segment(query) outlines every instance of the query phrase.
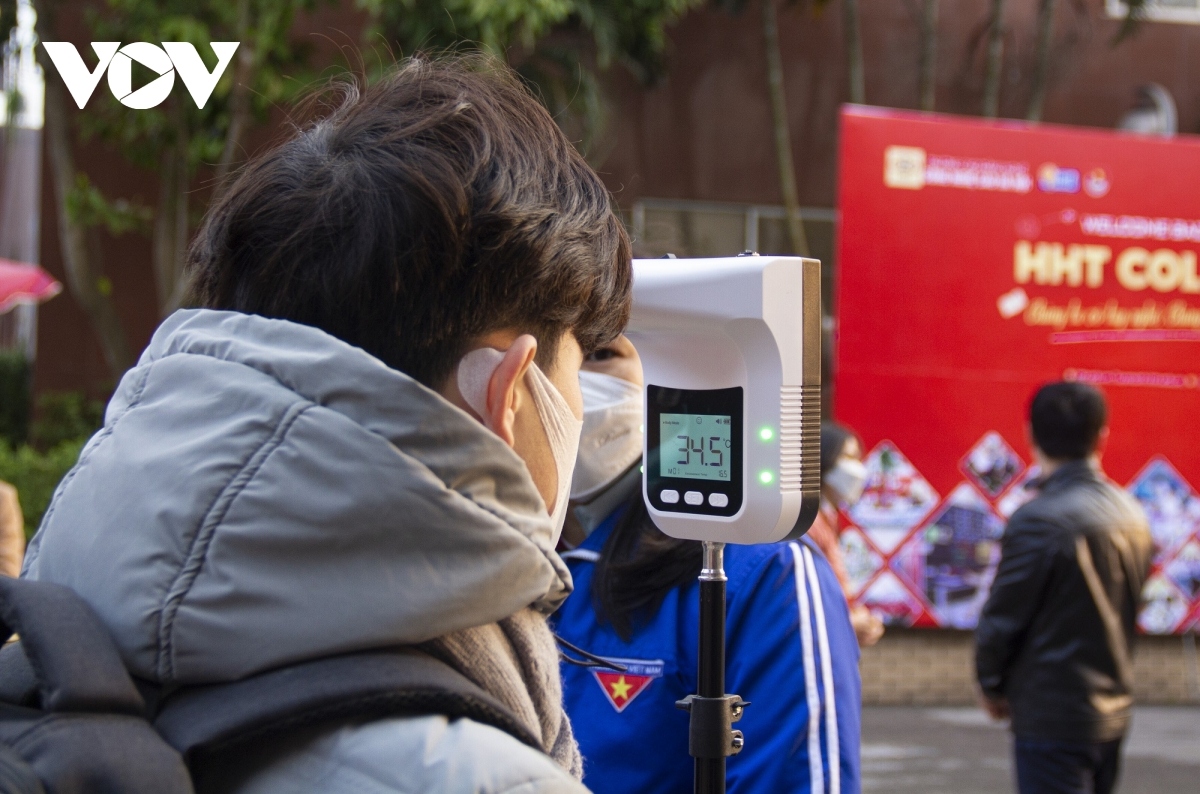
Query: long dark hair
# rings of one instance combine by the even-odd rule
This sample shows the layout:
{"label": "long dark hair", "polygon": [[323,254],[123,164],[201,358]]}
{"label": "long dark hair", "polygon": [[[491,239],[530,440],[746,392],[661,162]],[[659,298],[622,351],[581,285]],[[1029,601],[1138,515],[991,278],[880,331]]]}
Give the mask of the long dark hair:
{"label": "long dark hair", "polygon": [[702,567],[702,548],[699,542],[671,538],[660,531],[652,522],[643,499],[642,490],[638,488],[625,506],[602,550],[592,579],[592,594],[594,607],[599,621],[611,624],[621,638],[627,641],[631,638],[636,625],[656,614],[669,591],[696,580]]}

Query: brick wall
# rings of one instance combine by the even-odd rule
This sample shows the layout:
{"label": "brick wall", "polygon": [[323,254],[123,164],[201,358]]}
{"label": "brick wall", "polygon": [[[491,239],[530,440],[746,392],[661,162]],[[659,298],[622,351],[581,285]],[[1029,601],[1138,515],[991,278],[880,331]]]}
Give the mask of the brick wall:
{"label": "brick wall", "polygon": [[[973,638],[971,633],[945,630],[914,630],[890,629],[875,647],[863,649],[860,667],[862,677],[864,705],[969,705],[974,703]],[[1200,673],[1194,649],[1179,637],[1146,636],[1140,638],[1135,659],[1135,695],[1140,704],[1171,704],[1200,703]]]}

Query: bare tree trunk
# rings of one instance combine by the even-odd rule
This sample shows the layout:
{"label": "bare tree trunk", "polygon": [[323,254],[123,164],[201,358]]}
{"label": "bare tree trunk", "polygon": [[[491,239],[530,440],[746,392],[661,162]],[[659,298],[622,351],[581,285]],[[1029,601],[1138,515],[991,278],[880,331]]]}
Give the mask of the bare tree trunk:
{"label": "bare tree trunk", "polygon": [[1041,121],[1047,87],[1053,30],[1053,18],[1056,6],[1056,0],[1041,0],[1039,5],[1037,52],[1032,91],[1027,117],[1031,121]]}
{"label": "bare tree trunk", "polygon": [[861,33],[857,0],[842,0],[845,43],[847,53],[850,101],[857,104],[865,104],[865,84]]}
{"label": "bare tree trunk", "polygon": [[216,185],[220,190],[233,167],[234,161],[240,154],[244,137],[250,122],[250,88],[255,66],[255,54],[250,31],[250,17],[249,0],[237,0],[236,40],[241,42],[238,49],[230,98],[230,121],[221,157],[216,166]]}
{"label": "bare tree trunk", "polygon": [[936,66],[937,42],[938,0],[923,0],[920,37],[919,92],[920,108],[925,111],[935,110],[936,94]]}
{"label": "bare tree trunk", "polygon": [[788,236],[795,255],[808,257],[809,250],[802,222],[792,154],[783,81],[783,74],[775,0],[762,0],[763,30],[774,138],[781,189],[785,206]]}
{"label": "bare tree trunk", "polygon": [[989,118],[997,118],[999,109],[999,94],[1003,61],[1003,20],[1005,0],[991,0],[991,11],[988,32],[983,103],[983,116]]}
{"label": "bare tree trunk", "polygon": [[160,196],[155,215],[153,234],[154,266],[158,304],[162,316],[170,315],[178,306],[187,235],[188,188],[186,162],[182,162],[177,146],[171,146],[163,154],[160,169]]}
{"label": "bare tree trunk", "polygon": [[174,288],[173,274],[170,265],[174,248],[173,238],[176,194],[175,185],[175,171],[176,159],[174,147],[167,147],[161,154],[158,177],[159,181],[159,198],[155,210],[153,232],[153,258],[157,303],[160,313],[169,300]]}
{"label": "bare tree trunk", "polygon": [[65,95],[60,80],[40,56],[47,77],[45,84],[45,132],[52,168],[61,247],[67,282],[72,295],[88,315],[99,339],[106,363],[114,379],[118,379],[133,363],[134,358],[119,317],[108,293],[102,286],[102,277],[89,249],[87,230],[72,217],[68,207],[68,198],[75,185],[76,174],[70,138]]}
{"label": "bare tree trunk", "polygon": [[153,235],[154,267],[159,310],[165,317],[178,308],[182,295],[184,283],[183,269],[188,239],[188,209],[189,183],[188,140],[183,107],[175,101],[169,111],[175,130],[175,143],[163,151],[160,169],[160,196],[155,216]]}

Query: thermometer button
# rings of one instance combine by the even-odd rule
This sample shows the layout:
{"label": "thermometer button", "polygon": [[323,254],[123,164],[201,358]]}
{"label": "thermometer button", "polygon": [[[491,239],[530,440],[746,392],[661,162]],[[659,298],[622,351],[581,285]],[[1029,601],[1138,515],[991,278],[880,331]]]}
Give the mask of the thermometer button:
{"label": "thermometer button", "polygon": [[704,500],[703,494],[697,491],[689,491],[685,493],[684,498],[685,502],[690,505],[701,505]]}
{"label": "thermometer button", "polygon": [[718,508],[724,508],[728,506],[729,502],[728,495],[721,493],[711,493],[708,499],[710,506]]}
{"label": "thermometer button", "polygon": [[676,504],[679,500],[679,494],[677,490],[671,489],[666,489],[661,491],[660,496],[662,502],[668,504]]}

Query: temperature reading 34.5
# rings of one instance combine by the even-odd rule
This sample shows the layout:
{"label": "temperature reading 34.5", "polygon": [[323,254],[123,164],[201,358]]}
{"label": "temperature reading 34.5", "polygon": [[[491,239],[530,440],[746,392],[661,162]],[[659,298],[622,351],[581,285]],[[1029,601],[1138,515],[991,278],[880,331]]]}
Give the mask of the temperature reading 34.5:
{"label": "temperature reading 34.5", "polygon": [[[683,444],[678,450],[682,457],[676,461],[676,465],[693,466],[693,454],[698,456],[700,466],[723,467],[726,455],[726,451],[719,436],[699,437],[682,434],[675,437]],[[706,440],[708,449],[704,449]]]}
{"label": "temperature reading 34.5", "polygon": [[707,480],[730,481],[729,463],[731,451],[731,417],[726,415],[692,414],[660,414],[660,476]]}

